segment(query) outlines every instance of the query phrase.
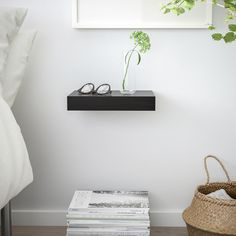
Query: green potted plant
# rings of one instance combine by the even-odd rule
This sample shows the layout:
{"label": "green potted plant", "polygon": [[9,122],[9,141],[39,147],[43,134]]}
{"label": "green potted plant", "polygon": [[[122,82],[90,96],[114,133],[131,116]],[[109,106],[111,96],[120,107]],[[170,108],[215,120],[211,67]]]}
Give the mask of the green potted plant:
{"label": "green potted plant", "polygon": [[138,58],[137,59],[137,64],[138,66],[141,62],[141,54],[145,54],[146,52],[150,50],[151,47],[150,38],[148,34],[141,31],[135,31],[130,35],[130,39],[133,40],[134,44],[134,47],[125,54],[124,63],[124,74],[122,82],[122,86],[121,93],[124,94],[133,94],[135,91],[135,89],[128,80],[129,69],[131,62],[132,57],[136,54]]}

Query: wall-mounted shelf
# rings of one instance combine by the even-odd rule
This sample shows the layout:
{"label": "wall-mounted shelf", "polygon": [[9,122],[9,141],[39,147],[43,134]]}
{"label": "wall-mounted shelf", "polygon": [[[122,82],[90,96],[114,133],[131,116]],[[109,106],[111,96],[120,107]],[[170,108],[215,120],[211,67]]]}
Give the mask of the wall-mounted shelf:
{"label": "wall-mounted shelf", "polygon": [[137,91],[131,95],[123,95],[118,91],[114,90],[111,94],[103,95],[82,95],[75,91],[67,97],[67,109],[71,111],[80,111],[78,110],[85,111],[155,111],[155,94],[151,91]]}

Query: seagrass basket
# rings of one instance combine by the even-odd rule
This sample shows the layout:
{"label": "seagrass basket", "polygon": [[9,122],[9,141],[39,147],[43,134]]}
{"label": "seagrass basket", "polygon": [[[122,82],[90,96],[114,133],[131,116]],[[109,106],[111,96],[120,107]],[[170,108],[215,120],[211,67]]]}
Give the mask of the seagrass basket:
{"label": "seagrass basket", "polygon": [[[183,218],[186,223],[189,235],[190,236],[236,236],[236,182],[231,181],[227,171],[221,161],[217,157],[213,156],[207,156],[204,160],[204,164],[207,177],[207,184],[198,186],[193,199],[190,207],[185,210],[183,214]],[[228,180],[227,182],[222,182],[210,183],[210,177],[207,164],[207,160],[210,158],[216,159],[221,166]],[[227,200],[215,198],[206,195],[220,189],[224,189],[234,200]]]}

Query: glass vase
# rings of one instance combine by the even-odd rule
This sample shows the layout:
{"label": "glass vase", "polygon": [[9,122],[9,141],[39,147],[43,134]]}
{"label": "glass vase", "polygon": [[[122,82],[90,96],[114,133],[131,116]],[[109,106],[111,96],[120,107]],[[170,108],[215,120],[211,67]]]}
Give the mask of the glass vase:
{"label": "glass vase", "polygon": [[124,60],[124,68],[123,77],[122,81],[121,88],[120,92],[125,95],[131,95],[135,93],[136,89],[136,76],[137,64],[135,60],[137,60],[135,55],[134,55],[129,58],[125,57]]}

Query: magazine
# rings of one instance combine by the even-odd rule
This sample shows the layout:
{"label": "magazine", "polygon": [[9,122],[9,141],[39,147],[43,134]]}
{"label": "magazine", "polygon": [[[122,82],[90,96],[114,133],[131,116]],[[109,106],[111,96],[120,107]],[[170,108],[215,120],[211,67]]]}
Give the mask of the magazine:
{"label": "magazine", "polygon": [[115,214],[111,212],[109,213],[102,213],[104,214],[99,213],[95,213],[91,214],[87,213],[79,213],[75,211],[71,212],[66,215],[67,220],[78,220],[76,219],[83,220],[90,219],[109,220],[128,220],[126,221],[133,220],[149,220],[149,215],[147,214],[130,214]]}
{"label": "magazine", "polygon": [[150,232],[105,232],[99,233],[95,232],[97,233],[85,232],[69,232],[68,231],[67,236],[150,236]]}
{"label": "magazine", "polygon": [[142,236],[149,236],[150,234],[150,230],[148,229],[140,229],[130,228],[132,229],[126,228],[113,228],[115,229],[109,228],[111,229],[103,228],[86,229],[80,228],[75,229],[73,228],[68,228],[67,231],[67,236],[84,235],[91,235],[96,236],[94,235],[101,236]]}
{"label": "magazine", "polygon": [[97,227],[102,225],[104,227],[123,227],[127,226],[132,227],[146,227],[146,228],[150,227],[150,222],[148,221],[134,221],[116,220],[69,220],[68,223],[69,226],[73,228],[80,227]]}
{"label": "magazine", "polygon": [[148,213],[149,209],[148,192],[144,191],[76,191],[74,195],[71,203],[69,207],[69,211],[75,211],[92,213],[101,212],[112,212],[117,214],[118,212],[123,213],[125,212],[130,213],[134,213],[141,214]]}

